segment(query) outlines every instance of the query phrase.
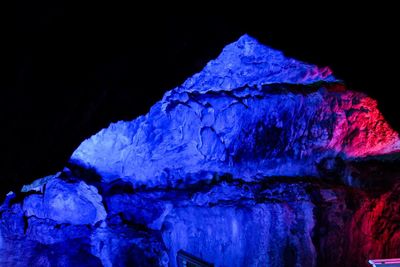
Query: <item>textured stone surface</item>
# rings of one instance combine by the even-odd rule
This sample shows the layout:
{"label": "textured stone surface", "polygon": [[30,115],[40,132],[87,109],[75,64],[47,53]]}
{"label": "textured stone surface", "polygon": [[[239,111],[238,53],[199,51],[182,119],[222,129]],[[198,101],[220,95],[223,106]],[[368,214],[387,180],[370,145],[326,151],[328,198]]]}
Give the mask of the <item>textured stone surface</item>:
{"label": "textured stone surface", "polygon": [[[266,199],[265,202],[258,203],[251,199],[234,200],[238,192],[230,187],[234,199],[227,199],[227,195],[216,204],[212,205],[194,205],[179,207],[171,211],[165,219],[164,225],[163,238],[171,260],[171,266],[177,266],[174,260],[177,252],[182,249],[207,261],[212,262],[217,266],[315,266],[316,255],[311,238],[311,233],[314,225],[313,212],[314,205],[303,195],[304,199],[299,199],[294,202],[289,201],[284,204],[271,201]],[[282,191],[296,189],[300,190],[303,188],[294,187],[290,188],[281,188]]]}
{"label": "textured stone surface", "polygon": [[[72,155],[71,162],[95,170],[105,182],[121,178],[136,185],[144,184],[150,187],[174,185],[181,182],[191,183],[208,177],[194,175],[201,171],[228,173],[251,181],[259,177],[282,175],[289,176],[309,175],[318,176],[316,164],[326,157],[361,157],[392,152],[400,149],[398,134],[392,130],[377,108],[377,102],[361,93],[345,90],[343,85],[331,82],[336,81],[328,70],[320,71],[317,67],[286,58],[279,52],[263,46],[248,36],[244,36],[237,42],[227,46],[219,57],[207,65],[203,71],[189,79],[181,86],[166,93],[162,101],[155,104],[147,115],[128,122],[117,122],[82,143]],[[222,80],[229,80],[226,84]]]}
{"label": "textured stone surface", "polygon": [[[323,68],[296,60],[285,57],[283,53],[261,44],[253,38],[247,35],[243,35],[239,40],[231,44],[227,45],[217,59],[210,61],[201,72],[188,79],[179,87],[174,90],[178,93],[197,92],[203,93],[210,91],[229,91],[233,89],[249,86],[249,87],[278,83],[301,84],[310,84],[321,81],[332,82],[337,81],[328,67]],[[165,96],[170,96],[168,92]]]}
{"label": "textured stone surface", "polygon": [[366,266],[369,258],[398,257],[400,240],[398,223],[400,176],[399,138],[381,115],[374,100],[363,94],[347,90],[328,70],[287,58],[280,52],[260,44],[249,36],[243,36],[236,42],[226,47],[218,58],[207,65],[203,71],[190,78],[182,85],[166,93],[161,101],[155,104],[147,114],[129,122],[117,122],[84,141],[73,154],[68,165],[62,172],[35,181],[17,193],[9,193],[0,208],[0,266],[177,266],[176,255],[180,249],[219,266]]}
{"label": "textured stone surface", "polygon": [[350,251],[352,257],[354,257],[354,265],[362,265],[362,259],[368,258],[396,258],[400,253],[400,227],[399,223],[400,219],[400,203],[399,199],[400,187],[398,183],[392,190],[377,197],[372,198],[367,201],[363,202],[360,208],[355,214],[350,227],[351,238]]}
{"label": "textured stone surface", "polygon": [[114,266],[142,266],[146,267],[157,266],[168,267],[169,258],[164,249],[164,245],[161,239],[160,235],[152,233],[153,232],[148,233],[124,226],[122,227],[99,228],[94,231],[91,237],[91,253],[100,259],[103,266],[109,267]]}
{"label": "textured stone surface", "polygon": [[98,193],[97,189],[93,186],[88,185],[82,181],[75,183],[69,183],[59,179],[54,179],[47,183],[43,194],[33,194],[28,196],[24,199],[23,206],[24,214],[28,217],[33,216],[44,219],[50,219],[59,223],[84,224],[93,224],[106,218],[106,213],[102,203],[102,198]]}

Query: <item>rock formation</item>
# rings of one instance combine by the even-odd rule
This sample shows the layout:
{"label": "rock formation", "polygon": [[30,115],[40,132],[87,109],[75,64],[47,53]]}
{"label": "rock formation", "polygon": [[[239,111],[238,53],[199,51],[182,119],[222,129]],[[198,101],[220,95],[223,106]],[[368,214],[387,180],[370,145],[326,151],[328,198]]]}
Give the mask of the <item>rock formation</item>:
{"label": "rock formation", "polygon": [[383,118],[375,101],[364,94],[348,90],[342,82],[334,77],[329,68],[322,68],[285,57],[282,53],[261,44],[245,34],[236,42],[226,46],[218,58],[209,62],[204,69],[173,90],[166,92],[162,100],[155,104],[146,115],[133,120],[114,123],[83,142],[73,154],[65,169],[56,175],[46,177],[24,187],[22,192],[9,194],[0,209],[0,265],[7,266],[177,266],[177,252],[183,250],[217,266],[366,266],[369,258],[400,256],[398,223],[399,161],[400,141],[398,135]]}

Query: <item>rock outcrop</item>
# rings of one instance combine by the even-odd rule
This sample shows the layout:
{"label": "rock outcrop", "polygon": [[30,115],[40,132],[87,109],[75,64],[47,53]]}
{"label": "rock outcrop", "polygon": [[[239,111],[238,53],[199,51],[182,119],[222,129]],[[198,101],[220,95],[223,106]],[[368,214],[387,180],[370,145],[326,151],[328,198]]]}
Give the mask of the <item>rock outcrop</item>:
{"label": "rock outcrop", "polygon": [[22,192],[9,194],[0,209],[0,266],[178,266],[177,253],[182,250],[217,266],[367,266],[367,259],[399,256],[398,206],[400,137],[383,118],[375,101],[364,94],[347,90],[341,81],[335,78],[329,68],[322,68],[291,59],[245,35],[225,48],[220,56],[180,86],[166,93],[161,101],[155,104],[147,114],[132,121],[114,123],[83,142],[73,154],[65,169],[56,175],[43,178],[23,187]]}
{"label": "rock outcrop", "polygon": [[166,93],[162,101],[155,104],[148,114],[130,122],[118,122],[81,143],[70,159],[74,164],[95,170],[101,177],[103,182],[109,182],[120,178],[137,186],[163,187],[181,182],[192,183],[212,177],[196,174],[207,170],[213,173],[228,173],[251,182],[267,176],[318,176],[317,164],[324,158],[340,157],[345,159],[392,152],[400,149],[398,134],[392,130],[377,108],[377,102],[361,93],[349,91],[332,76],[331,71],[286,58],[281,53],[264,46],[248,36],[243,36],[237,42],[227,46],[217,59],[208,63],[204,70],[190,78],[182,85]]}

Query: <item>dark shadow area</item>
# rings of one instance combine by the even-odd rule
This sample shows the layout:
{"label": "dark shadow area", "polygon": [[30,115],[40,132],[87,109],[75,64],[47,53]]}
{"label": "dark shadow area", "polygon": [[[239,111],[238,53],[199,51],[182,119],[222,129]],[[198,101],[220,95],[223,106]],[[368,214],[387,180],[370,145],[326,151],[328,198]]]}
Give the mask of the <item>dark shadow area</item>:
{"label": "dark shadow area", "polygon": [[82,180],[89,184],[100,185],[101,181],[101,175],[97,172],[95,168],[82,166],[82,165],[77,162],[69,161],[65,164],[66,167],[63,172],[60,176],[66,181],[70,180],[73,182],[77,180]]}

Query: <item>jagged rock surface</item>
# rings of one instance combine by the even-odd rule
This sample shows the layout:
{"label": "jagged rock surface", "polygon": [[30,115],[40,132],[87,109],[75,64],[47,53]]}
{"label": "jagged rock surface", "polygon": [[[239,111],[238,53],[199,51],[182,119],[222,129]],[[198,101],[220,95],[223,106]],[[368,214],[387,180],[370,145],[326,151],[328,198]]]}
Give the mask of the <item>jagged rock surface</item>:
{"label": "jagged rock surface", "polygon": [[67,168],[58,174],[40,179],[24,187],[21,193],[10,193],[0,208],[0,266],[177,266],[177,251],[182,250],[218,266],[367,266],[367,258],[398,256],[399,235],[398,226],[399,157],[394,154],[400,147],[398,135],[383,118],[374,100],[361,93],[349,91],[334,77],[328,68],[321,68],[285,57],[282,53],[260,44],[249,36],[244,36],[236,42],[227,46],[219,57],[208,64],[203,71],[190,78],[182,85],[166,93],[163,99],[152,107],[149,113],[130,122],[115,123],[83,142],[73,154]]}
{"label": "jagged rock surface", "polygon": [[400,149],[398,134],[392,130],[377,108],[377,102],[361,93],[344,90],[327,68],[321,71],[315,66],[285,58],[281,53],[259,44],[252,38],[244,36],[237,42],[226,47],[220,56],[209,63],[203,71],[189,79],[181,86],[166,93],[162,101],[155,104],[148,114],[130,122],[117,122],[82,143],[72,155],[71,160],[74,164],[91,168],[99,174],[105,183],[121,178],[134,184],[155,187],[174,185],[181,182],[192,183],[212,177],[196,174],[205,171],[230,174],[248,181],[267,176],[318,176],[317,163],[327,157],[351,158],[392,152]]}
{"label": "jagged rock surface", "polygon": [[102,203],[102,198],[98,193],[97,189],[93,186],[89,186],[85,182],[81,181],[77,183],[68,183],[59,179],[54,179],[47,183],[43,194],[33,194],[26,197],[23,203],[23,209],[25,216],[29,217],[34,216],[43,219],[50,219],[60,223],[77,224],[94,224],[99,221],[105,220],[106,216],[107,215]]}

